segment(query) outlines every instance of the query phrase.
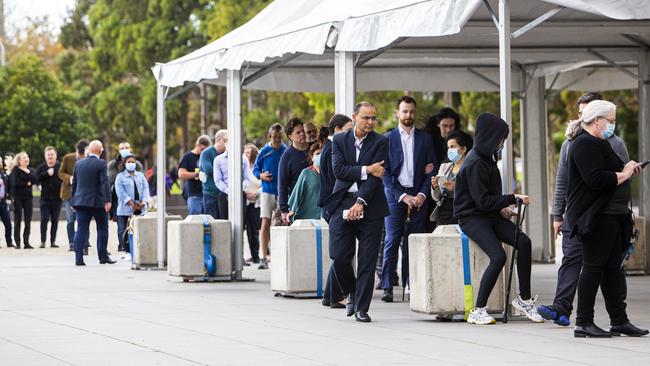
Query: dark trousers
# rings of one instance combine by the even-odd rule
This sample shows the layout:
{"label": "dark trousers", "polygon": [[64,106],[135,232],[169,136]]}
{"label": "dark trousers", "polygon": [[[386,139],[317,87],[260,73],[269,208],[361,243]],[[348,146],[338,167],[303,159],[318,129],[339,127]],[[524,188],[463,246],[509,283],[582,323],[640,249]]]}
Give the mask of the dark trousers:
{"label": "dark trousers", "polygon": [[14,199],[14,240],[18,248],[21,242],[20,232],[21,224],[23,218],[25,222],[23,234],[23,240],[25,244],[29,244],[29,239],[31,222],[33,211],[33,202],[31,197],[26,199]]}
{"label": "dark trousers", "polygon": [[[558,276],[555,296],[553,307],[558,311],[570,317],[573,308],[573,303],[577,288],[579,278],[582,267],[582,242],[576,237],[571,237],[566,220],[562,227],[562,244],[563,256],[561,265],[558,271]],[[619,274],[619,282],[623,289],[623,298],[625,301],[626,293],[626,286],[625,271],[621,270]],[[601,283],[601,289],[603,285],[606,287],[607,283]]]}
{"label": "dark trousers", "polygon": [[602,214],[594,231],[582,237],[583,264],[578,283],[578,297],[576,325],[583,326],[593,323],[595,298],[600,284],[609,318],[612,325],[619,325],[627,322],[626,305],[624,300],[625,289],[621,282],[621,264],[624,247],[624,229],[629,215],[612,215]]}
{"label": "dark trousers", "polygon": [[[334,272],[334,267],[330,266],[327,277],[326,285],[324,289],[323,296],[324,299],[328,299],[332,303],[339,302],[343,300],[344,297],[342,293],[340,288],[337,283]],[[330,216],[322,209],[323,214],[322,215],[326,222],[330,225]],[[333,246],[332,245],[331,240],[331,235],[330,238],[329,247]]]}
{"label": "dark trousers", "polygon": [[40,225],[41,243],[46,243],[47,228],[48,220],[51,224],[50,235],[50,243],[55,245],[59,219],[62,203],[60,200],[46,200],[42,199],[40,202],[40,217],[41,221]]}
{"label": "dark trousers", "polygon": [[220,192],[218,196],[218,215],[217,219],[227,220],[228,218],[228,195],[222,192]]}
{"label": "dark trousers", "polygon": [[[514,247],[516,225],[509,220],[497,215],[488,217],[476,216],[459,220],[460,227],[467,236],[476,242],[481,249],[489,256],[490,262],[482,277],[475,307],[485,307],[502,269],[508,259],[502,246],[502,242]],[[517,271],[519,282],[520,296],[525,300],[530,299],[531,257],[531,242],[527,235],[519,231],[517,243]]]}
{"label": "dark trousers", "polygon": [[[256,261],[259,259],[259,252],[260,244],[259,240],[260,220],[260,207],[255,207],[255,203],[248,203],[245,207],[245,213],[244,222],[251,255],[251,258]],[[245,196],[243,200],[246,200]]]}
{"label": "dark trousers", "polygon": [[[374,282],[374,274],[381,237],[381,231],[376,229],[382,225],[383,218],[371,220],[366,218],[358,221],[348,221],[342,219],[342,211],[351,207],[356,202],[353,197],[347,196],[331,216],[329,229],[330,235],[329,251],[334,271],[334,276],[343,294],[355,294],[354,305],[355,311],[368,311],[372,297]],[[358,240],[357,267],[357,277],[355,278],[352,262],[355,252],[356,240]]]}
{"label": "dark trousers", "polygon": [[130,247],[129,242],[124,240],[124,235],[126,231],[127,227],[128,221],[131,216],[121,216],[116,216],[117,222],[117,226],[118,240],[119,246],[118,251],[124,251],[130,254]]}
{"label": "dark trousers", "polygon": [[219,214],[218,195],[212,195],[205,192],[203,194],[203,199],[204,213],[210,215],[217,220],[219,218]]}
{"label": "dark trousers", "polygon": [[83,262],[83,251],[89,238],[89,227],[91,219],[95,219],[97,230],[97,245],[96,243],[98,257],[100,262],[106,261],[110,259],[107,253],[108,231],[108,213],[102,208],[77,206],[75,207],[78,226],[74,241],[75,257],[77,263]]}
{"label": "dark trousers", "polygon": [[[408,235],[412,233],[424,233],[426,229],[427,212],[426,201],[425,204],[420,210],[414,209],[411,212],[411,223],[406,225],[408,206],[402,202],[390,203],[389,205],[390,215],[384,219],[386,230],[385,244],[384,244],[382,268],[382,289],[392,289],[392,283],[393,273],[396,271],[398,258],[398,250],[401,245],[402,255],[401,275],[403,284],[408,283],[409,274],[408,255]],[[418,194],[412,189],[406,191],[409,194]]]}
{"label": "dark trousers", "polygon": [[4,199],[0,199],[0,218],[4,226],[5,230],[5,237],[7,245],[13,243],[12,234],[12,225],[8,207]]}

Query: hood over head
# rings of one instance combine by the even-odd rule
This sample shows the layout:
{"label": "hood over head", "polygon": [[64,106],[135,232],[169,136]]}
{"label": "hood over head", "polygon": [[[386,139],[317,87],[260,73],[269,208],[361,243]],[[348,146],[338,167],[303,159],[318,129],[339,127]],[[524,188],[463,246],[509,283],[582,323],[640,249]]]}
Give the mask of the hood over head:
{"label": "hood over head", "polygon": [[477,117],[474,145],[474,149],[482,156],[486,158],[491,158],[495,153],[498,147],[501,143],[509,134],[509,128],[506,122],[496,115],[489,113],[482,113]]}

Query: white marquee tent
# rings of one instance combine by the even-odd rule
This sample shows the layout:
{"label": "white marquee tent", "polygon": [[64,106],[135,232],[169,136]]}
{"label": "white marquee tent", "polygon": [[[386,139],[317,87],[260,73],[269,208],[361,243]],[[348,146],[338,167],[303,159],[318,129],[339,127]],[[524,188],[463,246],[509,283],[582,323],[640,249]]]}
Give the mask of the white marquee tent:
{"label": "white marquee tent", "polygon": [[[188,88],[200,82],[226,86],[230,149],[241,151],[241,89],[292,91],[335,91],[336,112],[351,114],[356,90],[470,91],[501,91],[501,117],[511,123],[511,93],[515,90],[522,99],[522,150],[525,175],[524,192],[539,198],[532,207],[528,229],[535,244],[534,259],[547,260],[550,254],[546,152],[546,116],[545,97],[548,91],[565,89],[586,90],[639,89],[639,160],[650,159],[650,102],[650,2],[642,0],[474,0],[275,0],[246,24],[202,48],[170,62],[156,64],[152,70],[158,82],[158,150],[164,151],[165,139],[164,101],[170,88],[183,86]],[[233,227],[235,253],[242,253],[242,207],[230,204],[229,213]],[[512,144],[509,140],[505,150],[504,182],[510,181],[513,173]],[[229,175],[234,182],[241,181],[240,154],[232,154],[229,163]],[[641,189],[640,214],[650,214],[650,184],[644,182]],[[162,214],[165,208],[165,195],[159,195],[158,242],[162,247],[165,234]],[[166,159],[164,153],[157,156],[159,191],[163,193]],[[237,203],[243,199],[237,184],[231,184],[230,199]],[[235,256],[236,279],[241,277],[242,257]]]}

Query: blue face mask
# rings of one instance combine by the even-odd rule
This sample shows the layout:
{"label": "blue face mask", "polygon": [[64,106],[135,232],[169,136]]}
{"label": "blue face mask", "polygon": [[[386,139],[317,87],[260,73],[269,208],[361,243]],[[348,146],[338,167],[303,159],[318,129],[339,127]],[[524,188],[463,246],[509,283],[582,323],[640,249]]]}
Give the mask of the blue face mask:
{"label": "blue face mask", "polygon": [[447,156],[450,161],[454,163],[456,163],[460,160],[461,156],[459,153],[457,148],[449,148],[447,152]]}
{"label": "blue face mask", "polygon": [[120,154],[122,158],[125,158],[130,155],[130,153],[128,149],[123,149],[119,151]]}
{"label": "blue face mask", "polygon": [[126,163],[125,166],[127,171],[131,172],[135,171],[136,167],[136,163],[130,162],[131,163]]}
{"label": "blue face mask", "polygon": [[321,155],[319,154],[315,154],[317,155],[313,155],[312,160],[313,160],[313,164],[317,167],[320,167],[320,161]]}
{"label": "blue face mask", "polygon": [[608,123],[607,126],[606,130],[603,133],[603,139],[607,139],[614,135],[615,129],[615,124],[613,123]]}

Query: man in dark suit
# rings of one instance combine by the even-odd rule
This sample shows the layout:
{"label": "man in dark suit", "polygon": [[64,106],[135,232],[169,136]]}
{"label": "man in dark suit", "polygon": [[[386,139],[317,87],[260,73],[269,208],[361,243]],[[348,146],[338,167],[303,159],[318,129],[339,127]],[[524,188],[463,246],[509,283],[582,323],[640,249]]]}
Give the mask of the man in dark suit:
{"label": "man in dark suit", "polygon": [[[336,179],[332,193],[328,198],[324,208],[330,215],[330,243],[329,252],[333,262],[334,274],[343,294],[348,295],[347,316],[355,315],[356,320],[362,322],[371,322],[368,312],[372,297],[374,274],[381,237],[381,230],[377,230],[381,225],[384,218],[389,213],[382,180],[384,172],[383,164],[388,157],[388,147],[387,138],[373,131],[377,120],[375,107],[370,102],[360,102],[355,106],[353,117],[355,124],[352,130],[334,136],[332,148],[332,166]],[[359,243],[357,258],[357,276],[356,280],[351,262],[355,253],[355,238]]]}
{"label": "man in dark suit", "polygon": [[90,220],[94,217],[97,227],[97,251],[100,264],[111,264],[115,263],[108,255],[107,251],[108,233],[108,213],[111,207],[111,199],[108,181],[107,168],[107,163],[99,157],[103,151],[103,147],[101,141],[93,140],[88,147],[88,155],[76,163],[73,175],[71,204],[74,208],[77,216],[78,228],[74,241],[76,266],[84,266],[83,255],[84,244],[88,241]]}
{"label": "man in dark suit", "polygon": [[414,127],[416,102],[411,96],[403,96],[398,100],[396,114],[399,123],[397,127],[386,134],[389,145],[389,155],[385,165],[386,172],[383,178],[390,214],[385,220],[386,234],[383,257],[382,270],[382,287],[385,291],[381,299],[386,302],[393,302],[393,292],[392,275],[397,268],[398,250],[402,241],[402,281],[405,286],[408,282],[408,235],[412,233],[422,233],[426,231],[427,216],[427,198],[430,193],[431,179],[436,163],[433,149],[430,137],[423,131]]}
{"label": "man in dark suit", "polygon": [[[329,136],[322,147],[320,159],[320,179],[321,185],[318,205],[322,208],[322,216],[329,225],[331,215],[323,208],[326,200],[331,194],[336,180],[332,167],[332,144],[333,136],[337,134],[349,131],[352,127],[352,120],[348,116],[341,114],[336,114],[330,119],[328,128]],[[339,287],[333,277],[333,267],[330,267],[322,302],[323,306],[329,306],[333,308],[341,308],[345,307],[339,302],[344,298],[341,293]]]}

